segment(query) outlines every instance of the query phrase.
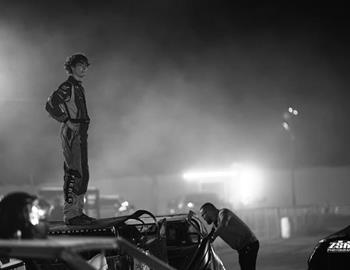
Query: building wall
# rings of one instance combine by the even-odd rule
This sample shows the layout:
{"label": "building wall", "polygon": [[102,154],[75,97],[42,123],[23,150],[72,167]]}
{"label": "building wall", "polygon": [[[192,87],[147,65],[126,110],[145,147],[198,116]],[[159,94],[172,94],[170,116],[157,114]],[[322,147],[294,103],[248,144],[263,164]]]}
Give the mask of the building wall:
{"label": "building wall", "polygon": [[[155,213],[167,213],[167,203],[172,199],[187,193],[201,192],[204,186],[194,182],[184,182],[180,175],[173,175],[171,176],[141,177],[126,177],[115,179],[92,179],[90,185],[96,187],[100,190],[100,194],[117,194],[134,203],[136,208],[149,210]],[[296,201],[297,205],[311,205],[315,204],[320,205],[350,205],[350,196],[347,194],[350,189],[350,166],[332,168],[322,167],[297,170],[295,174],[295,187]],[[248,206],[249,208],[272,207],[288,207],[292,205],[292,200],[291,177],[290,171],[281,171],[265,170],[263,186],[261,190],[261,195],[256,202]],[[11,191],[20,190],[36,193],[40,186],[33,186],[27,185],[23,186],[1,185],[0,194],[6,194]],[[225,190],[225,184],[218,184],[216,189],[214,185],[207,186],[212,192],[216,192],[220,195],[225,197],[235,198],[234,189],[232,191]],[[48,182],[41,185],[52,185],[52,183]]]}

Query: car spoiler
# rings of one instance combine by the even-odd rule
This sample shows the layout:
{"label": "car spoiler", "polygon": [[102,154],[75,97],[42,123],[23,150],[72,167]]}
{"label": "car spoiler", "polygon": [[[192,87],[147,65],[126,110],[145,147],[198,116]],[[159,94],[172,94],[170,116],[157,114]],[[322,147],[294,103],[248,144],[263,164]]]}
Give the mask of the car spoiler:
{"label": "car spoiler", "polygon": [[136,210],[133,214],[125,216],[115,217],[109,218],[99,219],[89,225],[79,226],[81,225],[69,226],[64,224],[63,221],[56,222],[56,221],[49,223],[49,235],[74,235],[78,234],[85,235],[96,235],[96,233],[100,233],[100,235],[111,236],[116,235],[116,230],[120,227],[124,226],[128,220],[134,220],[138,221],[142,223],[141,216],[146,215],[150,216],[158,230],[158,226],[156,217],[151,213],[145,210]]}

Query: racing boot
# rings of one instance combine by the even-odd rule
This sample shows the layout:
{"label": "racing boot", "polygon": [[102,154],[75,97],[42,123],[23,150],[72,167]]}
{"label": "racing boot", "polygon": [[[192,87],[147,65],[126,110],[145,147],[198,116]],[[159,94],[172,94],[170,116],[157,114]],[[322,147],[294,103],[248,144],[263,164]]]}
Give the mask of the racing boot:
{"label": "racing boot", "polygon": [[82,213],[80,217],[81,217],[91,222],[91,223],[97,220],[96,218],[93,218],[83,213]]}
{"label": "racing boot", "polygon": [[[77,216],[70,219],[67,219],[65,222],[66,225],[73,226],[80,226],[91,225],[92,223],[92,218],[89,217],[83,214],[78,216]],[[87,217],[89,218],[86,218]]]}

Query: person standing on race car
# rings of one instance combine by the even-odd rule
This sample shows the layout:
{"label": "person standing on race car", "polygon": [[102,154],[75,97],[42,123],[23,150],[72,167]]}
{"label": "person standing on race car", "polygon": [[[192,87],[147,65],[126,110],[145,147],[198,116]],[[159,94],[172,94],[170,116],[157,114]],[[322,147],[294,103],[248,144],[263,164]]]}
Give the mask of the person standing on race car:
{"label": "person standing on race car", "polygon": [[239,257],[239,262],[241,270],[256,270],[256,264],[257,256],[259,248],[259,242],[255,235],[243,221],[230,210],[226,208],[221,209],[217,209],[212,203],[207,202],[201,206],[200,213],[203,218],[209,225],[213,224],[214,233],[211,240],[214,241],[218,236],[224,240],[231,248],[238,251]]}
{"label": "person standing on race car", "polygon": [[68,225],[90,225],[95,219],[88,216],[83,213],[84,201],[84,197],[88,187],[89,177],[87,139],[90,120],[87,110],[84,87],[82,85],[82,81],[86,74],[89,64],[88,58],[84,54],[78,53],[67,57],[64,67],[68,74],[68,79],[59,86],[49,97],[45,108],[52,118],[62,123],[60,135],[63,150],[64,160],[64,186],[63,184],[64,197],[63,220]]}

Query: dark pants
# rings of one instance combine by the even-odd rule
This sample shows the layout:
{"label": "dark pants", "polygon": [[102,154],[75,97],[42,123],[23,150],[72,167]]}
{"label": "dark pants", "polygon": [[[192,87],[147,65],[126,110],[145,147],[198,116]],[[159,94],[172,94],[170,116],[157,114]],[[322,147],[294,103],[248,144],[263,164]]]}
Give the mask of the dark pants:
{"label": "dark pants", "polygon": [[88,159],[87,142],[87,134],[88,124],[80,124],[79,130],[71,130],[65,123],[62,127],[61,134],[62,145],[64,157],[64,185],[63,187],[65,200],[64,205],[64,220],[70,219],[83,213],[84,201],[84,196],[87,190],[89,179]]}
{"label": "dark pants", "polygon": [[241,269],[242,270],[255,270],[256,268],[256,264],[257,256],[259,248],[259,241],[254,241],[256,242],[251,243],[241,250],[238,251],[239,255],[239,262]]}

